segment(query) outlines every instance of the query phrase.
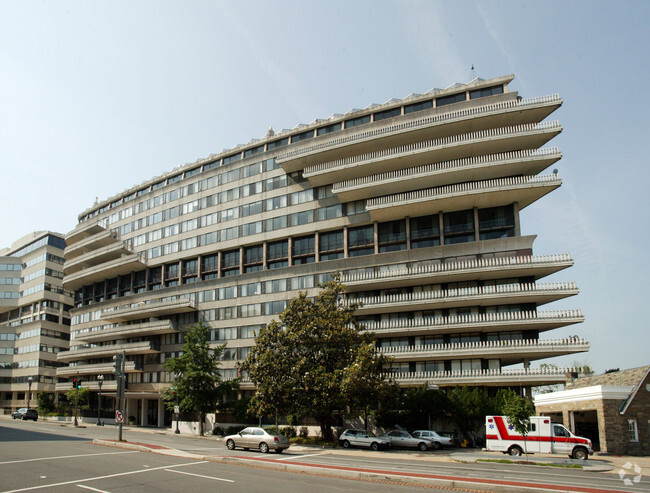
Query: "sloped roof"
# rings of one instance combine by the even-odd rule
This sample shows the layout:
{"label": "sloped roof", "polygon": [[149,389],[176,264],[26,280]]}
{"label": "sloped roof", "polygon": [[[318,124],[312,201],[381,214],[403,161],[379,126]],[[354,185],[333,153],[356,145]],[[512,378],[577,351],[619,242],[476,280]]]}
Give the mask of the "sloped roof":
{"label": "sloped roof", "polygon": [[615,386],[637,386],[641,384],[650,369],[650,365],[646,366],[603,374],[579,378],[566,385],[566,389],[573,389],[589,387],[598,385]]}

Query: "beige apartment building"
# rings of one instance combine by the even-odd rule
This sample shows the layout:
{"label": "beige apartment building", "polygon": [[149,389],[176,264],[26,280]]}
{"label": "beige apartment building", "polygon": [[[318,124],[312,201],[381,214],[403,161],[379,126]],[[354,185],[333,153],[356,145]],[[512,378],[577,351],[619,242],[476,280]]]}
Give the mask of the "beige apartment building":
{"label": "beige apartment building", "polygon": [[[521,235],[519,212],[562,185],[558,175],[546,171],[562,157],[559,149],[545,145],[563,130],[558,122],[545,119],[563,104],[559,95],[524,98],[509,89],[513,75],[415,94],[274,133],[182,166],[96,204],[79,215],[79,225],[66,236],[64,288],[74,293],[70,349],[57,357],[69,366],[58,371],[60,392],[70,387],[63,379],[79,375],[92,386],[97,374],[104,374],[104,391],[115,390],[111,357],[124,350],[127,356],[127,413],[140,424],[161,426],[170,421],[159,395],[174,380],[161,365],[180,351],[183,327],[202,321],[209,325],[214,345],[227,344],[222,366],[224,378],[239,376],[236,363],[247,356],[257,331],[277,315],[300,290],[314,290],[335,271],[341,271],[348,299],[364,303],[357,316],[376,336],[378,350],[394,358],[387,370],[403,387],[429,383],[444,388],[458,385],[523,388],[565,381],[565,370],[541,369],[530,363],[548,357],[587,351],[590,345],[582,338],[558,339],[542,337],[547,331],[584,321],[580,310],[555,310],[550,303],[579,293],[572,281],[545,282],[543,278],[573,266],[573,258],[563,253],[533,254],[534,235]],[[254,391],[243,374],[242,393]]]}
{"label": "beige apartment building", "polygon": [[44,392],[54,394],[57,380],[56,369],[68,364],[57,361],[57,353],[69,350],[70,312],[72,305],[72,294],[62,288],[65,240],[61,234],[43,231],[30,234],[15,242],[11,247],[0,250],[0,407],[5,415],[21,407],[37,407],[37,393]]}

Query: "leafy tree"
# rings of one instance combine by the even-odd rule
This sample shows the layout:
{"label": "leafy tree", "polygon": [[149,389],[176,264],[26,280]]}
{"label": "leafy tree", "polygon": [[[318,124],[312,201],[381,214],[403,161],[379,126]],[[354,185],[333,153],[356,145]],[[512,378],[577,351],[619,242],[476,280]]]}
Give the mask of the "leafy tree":
{"label": "leafy tree", "polygon": [[54,394],[48,393],[42,390],[37,396],[37,400],[39,412],[44,415],[48,414],[53,412],[55,408],[54,401]]}
{"label": "leafy tree", "polygon": [[485,422],[485,416],[489,413],[491,400],[487,399],[482,389],[476,387],[472,388],[462,386],[460,387],[455,387],[448,395],[452,419],[460,431],[462,435],[466,437],[473,442],[478,432],[479,427]]}
{"label": "leafy tree", "polygon": [[524,450],[526,455],[526,459],[528,459],[526,437],[529,431],[530,420],[530,416],[536,412],[531,402],[520,396],[511,390],[505,396],[505,404],[503,408],[504,415],[506,416],[510,425],[514,427],[515,431],[523,436],[524,444]]}
{"label": "leafy tree", "polygon": [[428,429],[432,420],[446,417],[450,407],[450,403],[444,391],[429,389],[426,384],[417,387],[402,389],[397,388],[396,392],[382,399],[383,408],[374,412],[379,426],[389,428],[399,425],[407,429]]}
{"label": "leafy tree", "polygon": [[344,288],[337,273],[332,280],[320,286],[321,290],[314,298],[307,298],[307,292],[301,292],[279,316],[280,321],[273,321],[260,331],[247,358],[239,367],[248,373],[257,390],[250,402],[251,411],[259,415],[281,415],[294,414],[314,417],[320,425],[322,438],[327,441],[333,440],[334,413],[347,407],[361,409],[376,401],[380,392],[387,383],[381,376],[382,364],[388,360],[375,352],[374,336],[357,323],[353,315],[358,305],[344,305],[339,302]]}
{"label": "leafy tree", "polygon": [[66,392],[66,398],[68,405],[68,412],[74,415],[75,407],[75,401],[77,406],[78,411],[85,411],[89,409],[89,405],[88,401],[90,390],[86,387],[82,387],[78,389],[71,389]]}
{"label": "leafy tree", "polygon": [[180,356],[167,359],[163,365],[169,372],[175,375],[175,381],[173,389],[167,389],[162,395],[167,404],[168,408],[173,408],[176,403],[176,396],[181,412],[199,413],[200,432],[202,436],[205,418],[207,414],[215,411],[222,397],[228,392],[238,387],[238,381],[223,381],[219,372],[220,363],[219,358],[226,345],[212,347],[209,343],[210,328],[201,324],[189,327],[183,333],[185,341]]}

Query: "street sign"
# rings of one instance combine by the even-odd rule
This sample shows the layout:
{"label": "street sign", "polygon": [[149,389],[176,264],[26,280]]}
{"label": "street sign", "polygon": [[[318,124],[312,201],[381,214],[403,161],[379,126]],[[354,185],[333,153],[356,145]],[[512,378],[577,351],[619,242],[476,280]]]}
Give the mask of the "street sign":
{"label": "street sign", "polygon": [[174,406],[174,412],[175,414],[179,414],[180,413],[180,409],[179,406]]}
{"label": "street sign", "polygon": [[122,411],[118,410],[115,413],[115,421],[118,423],[122,423],[123,421],[123,415]]}

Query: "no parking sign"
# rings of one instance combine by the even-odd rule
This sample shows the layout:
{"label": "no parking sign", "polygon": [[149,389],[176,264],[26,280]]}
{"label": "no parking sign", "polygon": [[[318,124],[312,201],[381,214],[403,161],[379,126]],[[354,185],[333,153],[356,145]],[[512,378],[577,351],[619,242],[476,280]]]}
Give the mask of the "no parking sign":
{"label": "no parking sign", "polygon": [[122,423],[123,421],[123,412],[119,410],[117,410],[115,414],[115,421],[118,423]]}

